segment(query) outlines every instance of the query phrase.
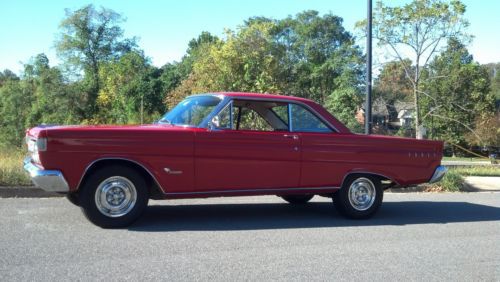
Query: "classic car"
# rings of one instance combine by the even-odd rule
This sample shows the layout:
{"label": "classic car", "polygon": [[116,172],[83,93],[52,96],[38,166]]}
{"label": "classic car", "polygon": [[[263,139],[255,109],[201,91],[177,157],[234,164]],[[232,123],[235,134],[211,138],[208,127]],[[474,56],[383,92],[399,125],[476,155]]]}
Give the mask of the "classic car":
{"label": "classic car", "polygon": [[310,100],[296,97],[250,93],[208,93],[188,97],[152,125],[118,126],[39,126],[27,130],[26,140],[30,156],[25,159],[24,166],[35,185],[47,191],[65,193],[71,202],[81,207],[86,217],[96,225],[109,228],[128,226],[141,216],[150,199],[169,199],[259,195],[276,195],[292,204],[305,204],[316,195],[332,198],[334,205],[340,214],[356,219],[368,218],[378,210],[382,202],[384,189],[439,181],[447,171],[440,164],[444,143],[437,141],[354,134],[320,105]]}

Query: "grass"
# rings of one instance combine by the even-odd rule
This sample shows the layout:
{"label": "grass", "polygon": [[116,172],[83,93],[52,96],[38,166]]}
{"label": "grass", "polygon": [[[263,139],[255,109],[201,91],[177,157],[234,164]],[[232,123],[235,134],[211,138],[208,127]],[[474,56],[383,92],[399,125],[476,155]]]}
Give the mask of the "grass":
{"label": "grass", "polygon": [[463,176],[500,176],[500,166],[463,166],[465,167],[460,167],[450,168],[450,172],[451,171],[455,172]]}
{"label": "grass", "polygon": [[24,150],[19,149],[5,148],[0,148],[0,186],[19,186],[32,185],[28,175],[24,170],[22,161],[26,154]]}
{"label": "grass", "polygon": [[465,186],[465,182],[464,177],[469,176],[500,176],[500,166],[469,166],[465,167],[456,167],[450,168],[441,181],[433,184],[425,184],[426,191],[433,192],[441,192],[439,191],[453,192],[464,191]]}
{"label": "grass", "polygon": [[469,157],[443,157],[442,160],[445,161],[463,161],[474,162],[485,161],[489,162],[489,159],[487,158]]}

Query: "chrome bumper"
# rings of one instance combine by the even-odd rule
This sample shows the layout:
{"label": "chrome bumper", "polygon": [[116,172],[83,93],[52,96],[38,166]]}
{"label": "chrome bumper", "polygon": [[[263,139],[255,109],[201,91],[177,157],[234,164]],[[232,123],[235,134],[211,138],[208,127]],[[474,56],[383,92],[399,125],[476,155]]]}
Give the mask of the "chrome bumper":
{"label": "chrome bumper", "polygon": [[447,171],[447,168],[441,165],[436,168],[434,173],[430,180],[429,179],[429,183],[434,183],[439,181],[443,178]]}
{"label": "chrome bumper", "polygon": [[61,171],[55,170],[45,170],[41,169],[33,164],[30,157],[24,158],[24,168],[30,175],[32,182],[38,187],[46,191],[51,192],[69,192],[69,188],[68,184],[63,175]]}

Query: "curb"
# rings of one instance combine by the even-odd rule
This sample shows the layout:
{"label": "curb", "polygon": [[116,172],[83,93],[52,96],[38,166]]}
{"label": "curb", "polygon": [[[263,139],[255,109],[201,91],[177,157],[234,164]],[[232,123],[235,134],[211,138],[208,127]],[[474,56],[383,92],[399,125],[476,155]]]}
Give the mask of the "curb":
{"label": "curb", "polygon": [[47,192],[39,188],[32,186],[22,186],[12,187],[0,186],[0,198],[46,198],[63,197],[66,195],[53,192]]}

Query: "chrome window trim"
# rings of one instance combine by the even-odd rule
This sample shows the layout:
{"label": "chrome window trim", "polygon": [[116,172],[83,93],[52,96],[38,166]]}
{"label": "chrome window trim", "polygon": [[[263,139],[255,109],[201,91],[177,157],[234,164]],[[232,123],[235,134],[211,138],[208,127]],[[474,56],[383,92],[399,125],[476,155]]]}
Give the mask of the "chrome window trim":
{"label": "chrome window trim", "polygon": [[[242,97],[234,96],[226,96],[222,94],[199,94],[202,95],[212,95],[220,97],[224,97],[223,101],[218,105],[220,106],[215,107],[211,114],[208,115],[202,122],[198,127],[204,128],[208,127],[208,123],[212,117],[218,114],[221,110],[229,101],[238,100],[260,101],[277,102],[288,103],[290,109],[290,104],[296,104],[301,106],[308,110],[315,116],[328,126],[332,131],[327,133],[321,132],[304,132],[307,133],[324,133],[322,134],[338,133],[340,132],[335,126],[325,119],[321,115],[308,105],[302,102],[284,98],[275,99],[269,98]],[[291,121],[291,113],[289,108],[289,116],[290,121],[289,128],[289,132],[294,132],[290,130],[292,128]],[[198,96],[197,94],[192,96]]]}
{"label": "chrome window trim", "polygon": [[232,189],[224,190],[212,190],[204,191],[182,192],[168,192],[164,195],[188,195],[211,194],[220,194],[241,193],[264,192],[270,192],[280,194],[280,192],[293,191],[303,191],[301,190],[310,191],[333,190],[337,190],[341,187],[331,186],[326,186],[324,187],[305,187],[303,188],[299,187],[289,188],[276,188],[254,189],[246,189],[230,190]]}

